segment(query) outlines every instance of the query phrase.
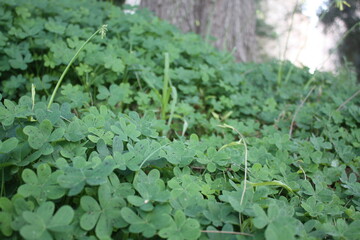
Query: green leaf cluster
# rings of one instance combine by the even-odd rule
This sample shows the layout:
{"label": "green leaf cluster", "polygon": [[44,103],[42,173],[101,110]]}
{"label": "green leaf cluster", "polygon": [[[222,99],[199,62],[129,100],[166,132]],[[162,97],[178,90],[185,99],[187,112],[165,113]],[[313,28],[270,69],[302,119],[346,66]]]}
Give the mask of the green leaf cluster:
{"label": "green leaf cluster", "polygon": [[[39,0],[35,1],[15,0],[0,1],[0,56],[1,91],[0,96],[0,162],[1,185],[0,198],[0,239],[79,239],[83,240],[108,239],[270,239],[359,239],[360,211],[359,159],[360,151],[360,98],[348,100],[358,88],[355,77],[348,70],[341,70],[338,76],[328,73],[316,72],[312,75],[307,68],[298,68],[288,62],[274,62],[258,64],[239,64],[234,62],[231,54],[217,51],[193,34],[183,34],[171,25],[153,17],[149,12],[140,10],[131,15],[107,2],[88,0],[71,1]],[[66,76],[51,106],[47,107],[57,80],[77,49],[103,24],[108,24],[107,40],[96,36],[81,51]],[[288,74],[279,81],[278,69]],[[218,125],[230,127],[234,132]]]}

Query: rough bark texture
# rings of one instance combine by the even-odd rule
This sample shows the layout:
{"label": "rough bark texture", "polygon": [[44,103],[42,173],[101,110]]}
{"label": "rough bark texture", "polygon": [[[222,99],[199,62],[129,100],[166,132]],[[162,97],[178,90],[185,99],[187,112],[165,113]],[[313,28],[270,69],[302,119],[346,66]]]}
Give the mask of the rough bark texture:
{"label": "rough bark texture", "polygon": [[157,16],[168,21],[177,26],[185,32],[194,32],[200,34],[208,41],[210,35],[216,38],[215,45],[218,49],[231,51],[235,48],[234,54],[238,61],[244,62],[247,61],[255,61],[257,56],[256,36],[255,32],[256,24],[256,16],[255,1],[251,0],[142,0],[140,6],[148,8]]}

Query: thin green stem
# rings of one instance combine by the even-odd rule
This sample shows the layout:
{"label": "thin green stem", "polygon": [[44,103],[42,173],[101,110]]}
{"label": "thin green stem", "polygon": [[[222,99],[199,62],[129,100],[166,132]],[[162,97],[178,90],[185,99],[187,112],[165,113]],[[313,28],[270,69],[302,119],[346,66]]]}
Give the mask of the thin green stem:
{"label": "thin green stem", "polygon": [[[237,144],[241,144],[242,141],[244,146],[245,151],[244,162],[244,185],[240,201],[240,205],[242,205],[245,195],[247,183],[247,173],[248,169],[247,165],[248,159],[248,149],[245,137],[242,134],[242,133],[232,126],[227,124],[222,124],[224,125],[218,125],[219,127],[232,129],[234,131],[238,134],[240,139]],[[221,148],[223,148],[227,147],[226,145]],[[234,144],[229,144],[229,146],[232,145]]]}
{"label": "thin green stem", "polygon": [[299,106],[297,108],[295,112],[290,125],[289,136],[290,140],[292,137],[293,129],[296,117],[300,110],[303,106],[306,101],[309,97],[315,88],[315,86],[311,88],[311,89],[306,96]]}
{"label": "thin green stem", "polygon": [[170,79],[169,72],[169,68],[170,62],[169,57],[169,53],[166,52],[164,55],[165,56],[164,73],[164,79],[162,93],[162,104],[161,115],[161,119],[165,120],[166,118],[166,113],[168,105],[169,97],[169,83]]}
{"label": "thin green stem", "polygon": [[140,165],[139,168],[141,169],[142,167],[150,158],[151,157],[157,152],[170,144],[171,143],[168,143],[156,149],[146,157]]}
{"label": "thin green stem", "polygon": [[5,195],[5,179],[4,172],[5,174],[4,169],[3,167],[2,170],[1,177],[2,175],[1,184],[1,188],[0,197],[6,196]]}
{"label": "thin green stem", "polygon": [[60,77],[58,81],[52,94],[48,104],[47,109],[51,109],[50,108],[53,102],[58,89],[60,86],[66,74],[77,57],[82,50],[87,44],[89,42],[99,33],[104,37],[105,35],[107,25],[103,25],[103,26],[93,33],[83,44],[78,50],[71,60],[70,61]]}
{"label": "thin green stem", "polygon": [[297,0],[294,8],[292,14],[289,29],[287,33],[287,35],[284,50],[281,61],[278,71],[277,82],[278,85],[280,85],[282,81],[283,70],[283,66],[286,55],[288,48],[289,41],[291,32],[292,32],[293,27],[294,19],[295,14],[298,7],[298,0]]}

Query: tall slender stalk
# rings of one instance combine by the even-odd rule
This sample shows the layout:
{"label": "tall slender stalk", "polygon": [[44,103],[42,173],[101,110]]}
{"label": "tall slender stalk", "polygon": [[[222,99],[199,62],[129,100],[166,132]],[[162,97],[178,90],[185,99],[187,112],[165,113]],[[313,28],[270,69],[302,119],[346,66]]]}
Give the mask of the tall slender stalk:
{"label": "tall slender stalk", "polygon": [[277,84],[280,85],[282,81],[283,70],[283,66],[286,55],[288,48],[289,41],[291,32],[292,32],[293,28],[294,18],[296,11],[298,7],[298,0],[297,0],[295,4],[295,6],[292,13],[290,25],[287,34],[284,50],[281,61],[279,66],[277,80]]}
{"label": "tall slender stalk", "polygon": [[71,60],[70,61],[60,77],[51,96],[48,104],[47,109],[51,109],[50,108],[53,102],[58,89],[60,86],[66,74],[77,57],[82,50],[87,44],[89,42],[99,33],[100,33],[102,38],[104,38],[107,30],[107,25],[103,25],[89,37],[78,50]]}
{"label": "tall slender stalk", "polygon": [[165,120],[166,118],[166,114],[168,106],[169,99],[170,97],[169,84],[170,84],[169,67],[170,63],[169,54],[167,51],[166,53],[164,53],[165,58],[164,71],[164,77],[162,93],[162,101],[161,99],[162,104],[161,115],[161,119]]}
{"label": "tall slender stalk", "polygon": [[300,110],[303,106],[307,99],[308,99],[312,92],[315,88],[315,86],[311,88],[311,89],[306,96],[302,101],[298,107],[297,108],[292,119],[290,126],[289,132],[289,136],[290,140],[292,138],[292,134],[295,121],[297,115]]}
{"label": "tall slender stalk", "polygon": [[222,147],[221,149],[233,145],[241,145],[241,141],[243,143],[245,151],[244,162],[244,185],[240,201],[240,205],[242,205],[245,195],[246,191],[247,181],[247,173],[248,169],[247,165],[248,159],[248,149],[245,137],[243,136],[241,132],[234,127],[230,125],[226,124],[221,124],[223,125],[218,125],[219,127],[232,129],[235,132],[239,135],[239,141],[235,143],[231,143]]}

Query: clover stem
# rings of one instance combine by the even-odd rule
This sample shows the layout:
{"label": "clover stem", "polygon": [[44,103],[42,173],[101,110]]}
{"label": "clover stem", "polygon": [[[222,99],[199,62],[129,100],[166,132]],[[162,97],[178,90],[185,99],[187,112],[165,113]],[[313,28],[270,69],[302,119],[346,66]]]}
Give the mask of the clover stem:
{"label": "clover stem", "polygon": [[1,188],[0,197],[3,197],[5,194],[5,180],[4,173],[5,175],[4,170],[4,168],[2,168],[2,175],[1,184]]}

